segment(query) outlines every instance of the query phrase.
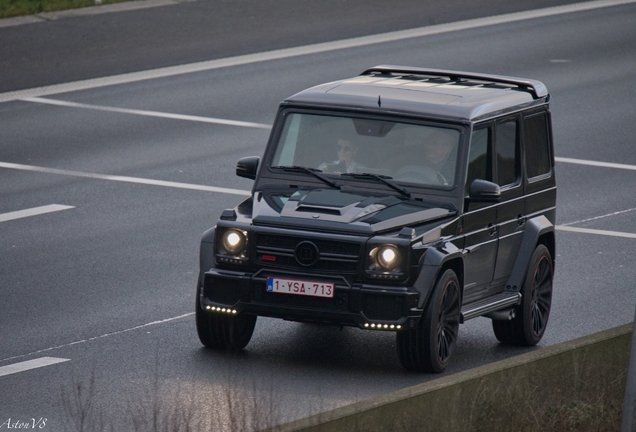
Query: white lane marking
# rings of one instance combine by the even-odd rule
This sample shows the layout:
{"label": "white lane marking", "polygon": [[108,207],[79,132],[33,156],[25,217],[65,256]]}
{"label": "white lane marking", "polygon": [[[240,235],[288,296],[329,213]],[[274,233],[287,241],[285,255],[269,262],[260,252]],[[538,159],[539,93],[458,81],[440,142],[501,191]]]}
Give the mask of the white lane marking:
{"label": "white lane marking", "polygon": [[8,213],[0,214],[0,222],[4,222],[18,219],[50,213],[75,208],[72,206],[61,205],[55,204],[50,205],[42,206],[34,208],[10,212]]}
{"label": "white lane marking", "polygon": [[636,166],[632,165],[612,163],[578,159],[559,157],[555,157],[556,162],[575,164],[602,167],[621,169],[628,170],[636,170]]}
{"label": "white lane marking", "polygon": [[51,365],[68,361],[71,359],[58,358],[52,357],[43,357],[36,359],[22,362],[6,366],[0,367],[0,376],[4,376]]}
{"label": "white lane marking", "polygon": [[160,112],[112,107],[79,103],[36,97],[31,97],[20,99],[23,101],[67,107],[88,109],[111,112],[163,118],[179,120],[191,121],[243,127],[252,128],[271,129],[271,125],[241,121],[186,115]]}
{"label": "white lane marking", "polygon": [[603,215],[590,218],[563,224],[561,225],[564,226],[572,225],[598,220],[604,218],[618,215],[634,211],[636,210],[636,208],[630,208],[632,209],[628,209],[620,211],[610,213]]}
{"label": "white lane marking", "polygon": [[29,353],[2,359],[0,359],[0,362],[3,362],[27,356],[35,355],[41,353],[85,343],[96,340],[118,335],[136,330],[177,320],[194,315],[194,312],[190,312],[182,315],[173,317],[144,324],[130,328],[101,335],[60,345],[43,349]]}
{"label": "white lane marking", "polygon": [[245,196],[249,196],[252,192],[245,190],[234,189],[185,183],[122,176],[100,174],[66,170],[27,165],[18,164],[12,163],[0,162],[0,168],[4,168],[29,171],[88,178],[139,184],[176,188],[201,191],[240,195]]}
{"label": "white lane marking", "polygon": [[68,92],[129,83],[178,75],[281,59],[377,44],[477,28],[509,23],[615,6],[635,3],[636,0],[598,0],[573,4],[507,14],[399,31],[297,47],[194,63],[92,79],[16,91],[0,94],[0,102],[4,102],[31,97],[43,96]]}
{"label": "white lane marking", "polygon": [[557,225],[555,228],[558,230],[563,231],[574,232],[578,233],[599,235],[617,237],[627,238],[631,238],[636,239],[636,234],[632,233],[618,232],[614,231],[600,230],[594,229],[580,228],[569,226],[561,225]]}
{"label": "white lane marking", "polygon": [[[58,169],[5,162],[0,162],[0,168],[4,168],[29,171],[71,176],[106,180],[149,185],[193,190],[249,196],[252,192],[245,190],[185,183],[148,179],[134,177],[110,175]],[[574,163],[584,165],[592,165],[606,167],[628,169],[636,169],[636,167],[629,165],[623,165],[577,159],[555,158],[559,162]]]}

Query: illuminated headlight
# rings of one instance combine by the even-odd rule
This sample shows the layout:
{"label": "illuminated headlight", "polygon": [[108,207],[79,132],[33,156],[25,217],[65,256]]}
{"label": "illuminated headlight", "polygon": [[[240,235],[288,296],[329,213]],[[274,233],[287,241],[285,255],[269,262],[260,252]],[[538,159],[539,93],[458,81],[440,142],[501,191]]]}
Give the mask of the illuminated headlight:
{"label": "illuminated headlight", "polygon": [[242,231],[238,230],[231,229],[223,233],[222,242],[223,247],[226,253],[233,255],[240,255],[245,251],[247,243],[246,233]]}
{"label": "illuminated headlight", "polygon": [[392,271],[397,269],[400,265],[401,260],[399,252],[395,246],[389,245],[385,245],[375,248],[371,253],[371,257],[374,262],[381,270],[386,271]]}

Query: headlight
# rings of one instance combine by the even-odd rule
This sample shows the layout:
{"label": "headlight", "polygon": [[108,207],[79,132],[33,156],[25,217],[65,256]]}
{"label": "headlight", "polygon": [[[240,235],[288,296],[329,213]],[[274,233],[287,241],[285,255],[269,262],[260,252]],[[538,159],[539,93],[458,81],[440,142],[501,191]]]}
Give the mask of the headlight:
{"label": "headlight", "polygon": [[391,245],[386,245],[375,248],[371,252],[371,257],[373,261],[381,270],[386,271],[393,271],[399,268],[401,261],[400,253],[396,247]]}
{"label": "headlight", "polygon": [[224,249],[227,254],[234,255],[239,255],[243,253],[246,249],[247,241],[246,235],[243,231],[231,229],[223,233],[222,240],[222,244]]}

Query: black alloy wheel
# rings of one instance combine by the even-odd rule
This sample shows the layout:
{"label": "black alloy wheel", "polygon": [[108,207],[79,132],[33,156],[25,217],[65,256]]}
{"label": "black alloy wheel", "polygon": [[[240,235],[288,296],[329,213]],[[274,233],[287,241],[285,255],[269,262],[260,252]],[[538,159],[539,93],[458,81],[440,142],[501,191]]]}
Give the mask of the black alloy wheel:
{"label": "black alloy wheel", "polygon": [[445,370],[452,355],[457,342],[459,326],[461,303],[461,297],[458,279],[454,271],[449,269],[444,272],[437,282],[427,307],[416,329],[397,332],[397,341],[398,355],[402,364],[406,369],[421,372],[439,373]]}
{"label": "black alloy wheel", "polygon": [[507,321],[493,320],[493,330],[498,340],[503,343],[516,345],[535,346],[542,338],[546,329],[551,307],[553,284],[553,261],[549,251],[545,245],[539,244],[536,248],[531,258],[528,270],[522,289],[522,303],[517,307],[515,317],[511,320]]}

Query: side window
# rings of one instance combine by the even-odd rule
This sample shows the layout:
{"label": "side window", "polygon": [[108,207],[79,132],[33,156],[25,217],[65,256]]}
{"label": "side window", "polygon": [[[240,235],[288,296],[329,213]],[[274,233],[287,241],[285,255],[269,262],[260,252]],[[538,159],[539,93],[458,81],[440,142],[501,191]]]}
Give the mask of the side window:
{"label": "side window", "polygon": [[471,183],[476,179],[480,179],[492,181],[491,154],[490,150],[491,132],[491,128],[481,128],[473,131],[471,138],[471,143],[469,155],[467,179],[465,192],[467,197]]}
{"label": "side window", "polygon": [[519,183],[520,162],[519,151],[518,128],[518,124],[516,120],[507,120],[497,124],[496,129],[497,168],[497,182],[500,186],[513,185]]}
{"label": "side window", "polygon": [[526,169],[528,178],[538,177],[549,173],[551,168],[551,160],[549,147],[547,113],[541,113],[535,115],[529,116],[524,119],[524,133],[525,149]]}

